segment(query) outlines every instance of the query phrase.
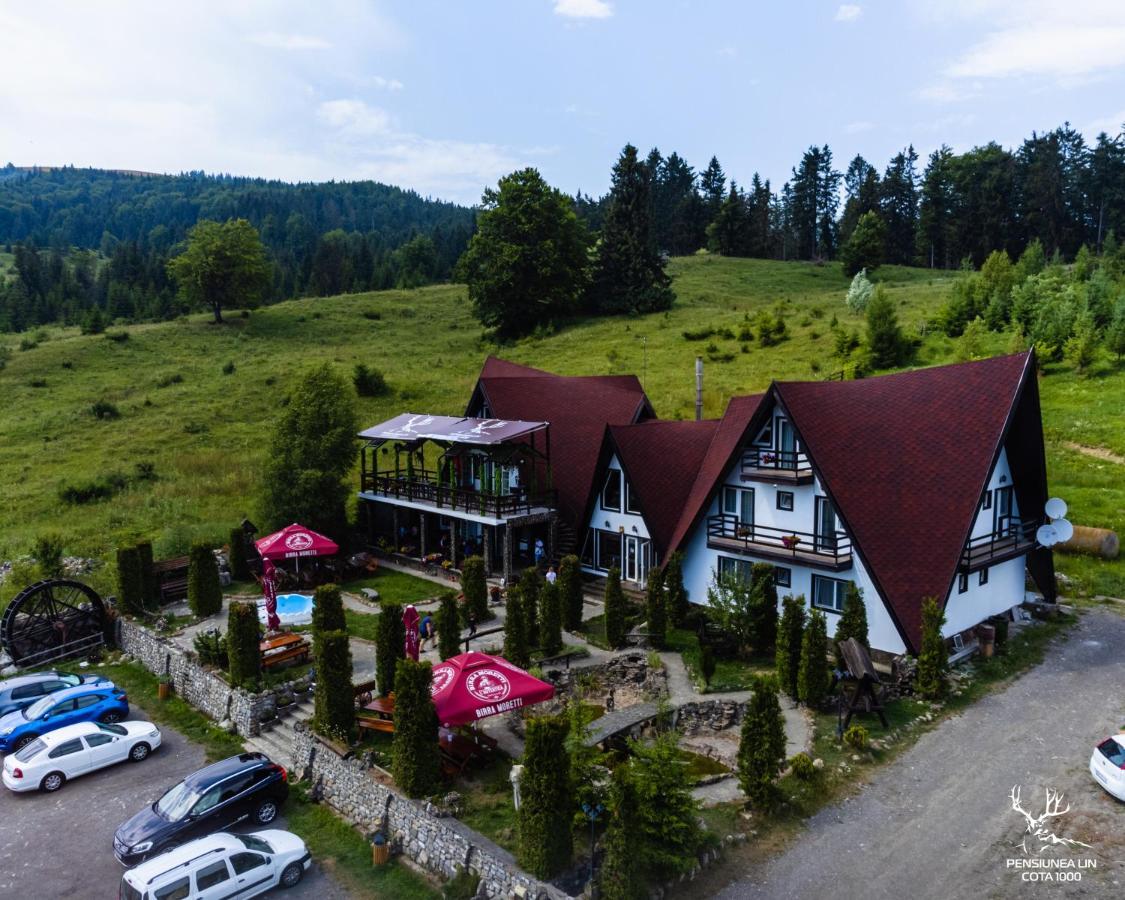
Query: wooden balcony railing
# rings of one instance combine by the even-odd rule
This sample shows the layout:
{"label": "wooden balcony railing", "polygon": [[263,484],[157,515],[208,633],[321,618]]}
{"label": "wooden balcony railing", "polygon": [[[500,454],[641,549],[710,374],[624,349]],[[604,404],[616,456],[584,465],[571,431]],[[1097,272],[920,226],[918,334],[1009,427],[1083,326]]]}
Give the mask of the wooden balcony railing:
{"label": "wooden balcony railing", "polygon": [[497,494],[462,486],[455,486],[438,481],[435,472],[415,470],[412,474],[387,472],[363,473],[361,480],[361,490],[381,496],[429,505],[439,509],[464,512],[499,519],[530,513],[533,509],[554,509],[557,505],[557,493],[554,489],[532,492],[517,487],[509,493]]}
{"label": "wooden balcony railing", "polygon": [[747,554],[790,559],[797,563],[826,564],[836,568],[843,568],[851,564],[852,546],[850,538],[842,531],[826,534],[807,533],[741,522],[736,515],[718,514],[708,518],[708,540],[715,546],[739,550]]}
{"label": "wooden balcony railing", "polygon": [[760,474],[765,473],[771,476],[792,477],[812,476],[811,466],[805,454],[799,451],[792,451],[756,448],[750,448],[744,452],[742,460],[742,474]]}
{"label": "wooden balcony railing", "polygon": [[1036,532],[1040,522],[1036,521],[1024,522],[1018,519],[1013,519],[1006,524],[989,533],[969,540],[962,553],[960,564],[963,569],[970,571],[1020,556],[1036,546]]}

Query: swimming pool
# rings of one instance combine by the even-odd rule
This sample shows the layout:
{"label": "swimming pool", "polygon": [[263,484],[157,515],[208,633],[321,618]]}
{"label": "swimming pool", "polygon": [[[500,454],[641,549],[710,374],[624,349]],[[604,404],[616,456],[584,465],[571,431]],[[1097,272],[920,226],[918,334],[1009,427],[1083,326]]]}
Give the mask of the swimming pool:
{"label": "swimming pool", "polygon": [[[292,593],[290,594],[278,594],[277,599],[277,615],[283,625],[296,625],[307,624],[311,622],[313,603],[313,596]],[[265,625],[267,618],[265,600],[263,599],[258,602],[258,613],[260,621]]]}

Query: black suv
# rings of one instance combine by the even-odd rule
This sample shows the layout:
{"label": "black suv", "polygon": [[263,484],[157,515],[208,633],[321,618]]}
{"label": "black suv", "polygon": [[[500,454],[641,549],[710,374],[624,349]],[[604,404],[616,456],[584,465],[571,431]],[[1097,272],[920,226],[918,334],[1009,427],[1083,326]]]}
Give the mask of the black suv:
{"label": "black suv", "polygon": [[262,753],[245,753],[213,764],[195,772],[167,791],[154,803],[119,826],[113,839],[114,852],[119,862],[128,867],[188,841],[230,828],[245,821],[253,827],[267,826],[275,819],[288,794],[287,773],[283,767],[273,763]]}

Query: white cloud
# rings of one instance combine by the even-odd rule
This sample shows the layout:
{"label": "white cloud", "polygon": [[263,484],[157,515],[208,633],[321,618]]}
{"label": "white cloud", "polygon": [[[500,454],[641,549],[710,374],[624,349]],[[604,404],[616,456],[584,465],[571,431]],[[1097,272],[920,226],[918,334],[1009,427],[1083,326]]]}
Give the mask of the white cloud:
{"label": "white cloud", "polygon": [[855,134],[869,131],[875,127],[874,123],[864,120],[849,122],[845,127],[845,132],[849,134]]}
{"label": "white cloud", "polygon": [[1095,134],[1103,131],[1107,133],[1112,137],[1125,131],[1125,109],[1113,114],[1090,122],[1086,130],[1090,134]]}
{"label": "white cloud", "polygon": [[388,79],[377,75],[369,77],[368,82],[375,87],[391,91],[398,91],[403,89],[404,85],[399,79]]}
{"label": "white cloud", "polygon": [[251,43],[266,47],[285,50],[309,50],[328,49],[332,47],[331,43],[323,38],[317,36],[300,34],[286,34],[270,31],[272,32],[261,32],[250,35],[248,39]]}
{"label": "white cloud", "polygon": [[918,98],[937,103],[950,103],[962,101],[974,98],[981,94],[981,86],[979,82],[969,83],[956,83],[949,80],[942,80],[922,88],[917,92]]}
{"label": "white cloud", "polygon": [[614,15],[611,5],[603,0],[555,0],[554,14],[568,18],[583,19],[603,19]]}
{"label": "white cloud", "polygon": [[738,56],[738,50],[736,47],[728,45],[720,48],[715,52],[721,57],[730,58],[734,58]]}
{"label": "white cloud", "polygon": [[835,17],[835,21],[846,22],[854,21],[860,17],[862,13],[862,9],[859,5],[851,4],[843,4],[838,7]]}
{"label": "white cloud", "polygon": [[357,99],[338,99],[320,103],[316,114],[323,122],[345,134],[368,136],[388,133],[391,120],[389,114],[384,110]]}

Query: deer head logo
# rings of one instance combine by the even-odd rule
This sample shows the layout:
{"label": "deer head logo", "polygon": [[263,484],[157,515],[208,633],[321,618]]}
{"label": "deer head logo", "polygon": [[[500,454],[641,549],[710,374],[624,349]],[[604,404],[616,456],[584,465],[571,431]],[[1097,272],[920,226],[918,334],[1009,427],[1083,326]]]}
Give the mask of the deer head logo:
{"label": "deer head logo", "polygon": [[1029,852],[1027,844],[1027,835],[1031,835],[1039,843],[1034,852],[1038,853],[1049,847],[1059,845],[1074,847],[1091,848],[1088,844],[1072,839],[1059,837],[1044,824],[1050,819],[1062,816],[1071,810],[1069,804],[1064,808],[1060,809],[1063,799],[1063,794],[1050,788],[1046,788],[1046,802],[1044,812],[1038,816],[1033,816],[1022,807],[1020,785],[1012,786],[1009,798],[1012,803],[1012,809],[1022,815],[1027,823],[1025,835],[1022,841],[1022,846],[1025,852]]}

